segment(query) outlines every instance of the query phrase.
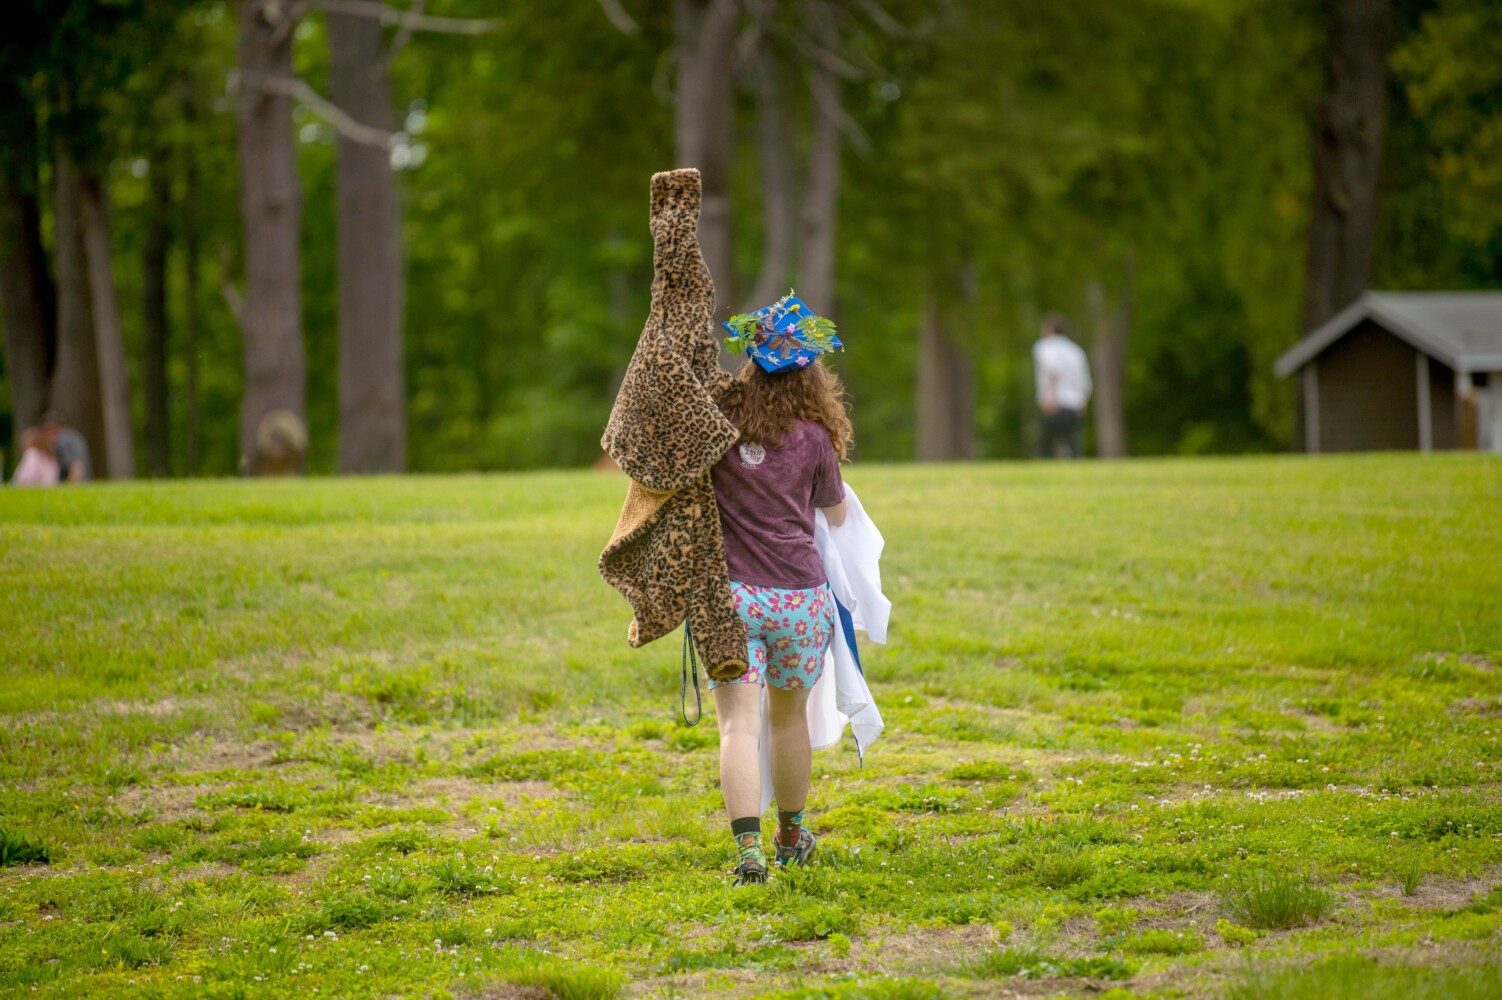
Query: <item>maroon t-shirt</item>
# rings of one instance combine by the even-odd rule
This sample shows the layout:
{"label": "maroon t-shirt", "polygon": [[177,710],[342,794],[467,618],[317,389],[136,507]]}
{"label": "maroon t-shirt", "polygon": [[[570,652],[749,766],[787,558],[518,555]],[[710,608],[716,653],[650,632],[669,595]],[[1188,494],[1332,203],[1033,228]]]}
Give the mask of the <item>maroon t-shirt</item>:
{"label": "maroon t-shirt", "polygon": [[837,457],[827,431],[818,423],[799,420],[780,449],[744,443],[735,446],[712,468],[712,479],[719,507],[730,579],[753,585],[790,589],[809,589],[827,582],[822,563],[813,541],[814,509],[834,506],[845,498]]}

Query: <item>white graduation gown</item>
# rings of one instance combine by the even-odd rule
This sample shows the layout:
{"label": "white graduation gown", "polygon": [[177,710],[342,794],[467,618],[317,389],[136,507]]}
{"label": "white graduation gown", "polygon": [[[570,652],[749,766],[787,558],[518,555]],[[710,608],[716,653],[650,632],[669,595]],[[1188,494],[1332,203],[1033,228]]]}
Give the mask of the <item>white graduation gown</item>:
{"label": "white graduation gown", "polygon": [[[814,539],[833,595],[851,615],[854,629],[865,631],[872,642],[885,643],[891,602],[882,594],[879,563],[885,540],[847,482],[845,486],[846,519],[840,527],[830,527],[823,512],[816,509]],[[885,727],[838,614],[833,639],[826,654],[823,673],[809,695],[807,710],[811,744],[815,750],[838,745],[848,723],[861,756]],[[762,799],[760,811],[765,812],[775,796],[772,780],[770,726],[763,687],[760,753]]]}

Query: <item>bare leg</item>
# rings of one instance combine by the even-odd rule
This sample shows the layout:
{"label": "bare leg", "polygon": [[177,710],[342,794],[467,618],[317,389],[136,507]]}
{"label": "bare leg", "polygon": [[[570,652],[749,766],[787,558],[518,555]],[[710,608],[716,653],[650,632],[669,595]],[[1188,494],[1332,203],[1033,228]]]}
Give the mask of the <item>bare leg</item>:
{"label": "bare leg", "polygon": [[[720,781],[729,820],[760,816],[760,770],[758,754],[760,731],[760,685],[747,683],[722,684],[713,689],[720,739]],[[807,782],[807,769],[805,769],[805,787]],[[804,740],[807,746],[806,730]]]}
{"label": "bare leg", "polygon": [[811,776],[811,750],[806,711],[809,690],[782,690],[768,686],[773,786],[779,811],[800,812],[805,806]]}

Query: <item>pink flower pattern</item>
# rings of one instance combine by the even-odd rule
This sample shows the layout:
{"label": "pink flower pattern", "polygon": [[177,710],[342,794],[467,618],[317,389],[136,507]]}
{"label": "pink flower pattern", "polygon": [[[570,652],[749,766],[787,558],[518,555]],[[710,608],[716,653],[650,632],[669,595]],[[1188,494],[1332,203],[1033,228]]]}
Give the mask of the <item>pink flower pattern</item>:
{"label": "pink flower pattern", "polygon": [[724,683],[766,683],[778,689],[797,690],[812,688],[822,674],[825,654],[833,634],[834,620],[834,602],[829,597],[827,584],[806,591],[754,586],[732,580],[731,587],[734,605],[747,630],[748,670],[740,677]]}

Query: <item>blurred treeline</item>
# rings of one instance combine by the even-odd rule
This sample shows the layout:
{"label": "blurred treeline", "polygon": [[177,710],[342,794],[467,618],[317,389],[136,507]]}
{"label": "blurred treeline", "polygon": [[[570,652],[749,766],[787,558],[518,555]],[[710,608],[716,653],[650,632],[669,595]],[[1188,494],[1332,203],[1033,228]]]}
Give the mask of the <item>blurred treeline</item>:
{"label": "blurred treeline", "polygon": [[[854,398],[859,459],[1025,455],[1034,420],[1030,342],[1045,311],[1066,312],[1084,345],[1112,336],[1124,352],[1120,399],[1131,454],[1281,449],[1293,424],[1292,387],[1274,380],[1270,360],[1301,335],[1317,107],[1330,85],[1331,26],[1342,0],[738,0],[726,50],[706,55],[728,89],[728,273],[716,273],[729,310],[759,305],[753,294],[821,286],[849,348],[835,360]],[[400,216],[406,468],[418,471],[587,465],[646,312],[651,271],[646,195],[651,172],[684,164],[685,137],[683,52],[727,0],[431,0],[392,11],[495,22],[475,31],[426,30],[393,14],[379,21],[389,56],[392,165]],[[241,469],[246,344],[237,315],[247,261],[237,106],[246,99],[239,4],[137,0],[34,0],[33,23],[0,41],[6,91],[5,166],[35,191],[41,237],[63,308],[68,286],[58,254],[58,180],[70,157],[103,185],[137,473],[220,475]],[[1495,287],[1502,276],[1502,18],[1495,3],[1399,0],[1383,7],[1384,106],[1369,286],[1408,289]],[[298,274],[311,471],[360,470],[341,458],[338,132],[328,109],[294,96],[286,102],[301,198]],[[330,96],[329,4],[283,0],[295,75],[317,95]],[[18,420],[12,348],[0,394],[0,428],[10,442]],[[16,116],[35,124],[34,152],[16,154]],[[1,239],[14,240],[12,200]]]}

